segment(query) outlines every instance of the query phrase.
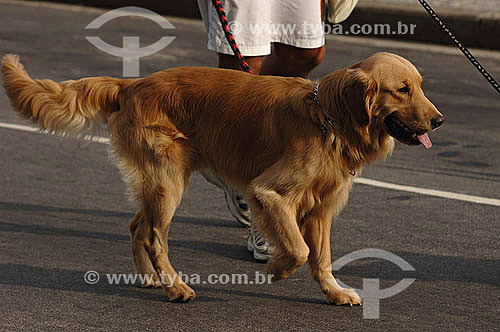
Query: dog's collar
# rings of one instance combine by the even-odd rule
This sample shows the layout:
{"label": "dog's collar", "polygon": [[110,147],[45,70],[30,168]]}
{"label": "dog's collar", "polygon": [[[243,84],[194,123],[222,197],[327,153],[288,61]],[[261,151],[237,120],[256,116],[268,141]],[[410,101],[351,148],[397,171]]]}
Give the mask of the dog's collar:
{"label": "dog's collar", "polygon": [[[327,137],[328,135],[329,128],[333,130],[334,128],[334,122],[332,118],[328,117],[326,117],[325,122],[320,124],[320,128],[324,137]],[[316,82],[314,87],[313,90],[313,95],[312,97],[315,104],[319,107],[321,107],[319,100],[318,94],[319,90],[319,82]],[[350,170],[348,171],[351,176],[355,176],[356,175],[356,171],[354,170]],[[333,144],[335,145],[337,137],[335,135],[334,138]]]}
{"label": "dog's collar", "polygon": [[[334,123],[332,118],[328,117],[326,119],[326,123],[322,123],[320,124],[320,128],[322,132],[325,137],[328,135],[329,127],[334,130]],[[313,100],[318,107],[321,107],[319,100],[318,94],[319,90],[319,82],[316,82],[314,87],[313,90],[313,97],[312,95]]]}

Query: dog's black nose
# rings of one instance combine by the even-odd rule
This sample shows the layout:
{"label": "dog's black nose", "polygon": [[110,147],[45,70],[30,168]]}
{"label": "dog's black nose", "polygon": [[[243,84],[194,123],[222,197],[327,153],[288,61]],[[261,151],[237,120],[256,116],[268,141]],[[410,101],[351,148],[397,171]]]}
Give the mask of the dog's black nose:
{"label": "dog's black nose", "polygon": [[435,118],[432,118],[431,121],[431,125],[432,129],[435,129],[441,126],[444,122],[444,118],[443,116],[439,116]]}

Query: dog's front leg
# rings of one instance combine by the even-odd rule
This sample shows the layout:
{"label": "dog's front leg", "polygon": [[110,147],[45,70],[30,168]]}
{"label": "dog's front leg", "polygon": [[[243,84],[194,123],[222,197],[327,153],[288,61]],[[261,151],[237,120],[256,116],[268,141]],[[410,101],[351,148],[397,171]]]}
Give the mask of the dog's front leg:
{"label": "dog's front leg", "polygon": [[279,194],[268,185],[254,185],[249,198],[254,221],[257,222],[260,229],[265,234],[267,239],[274,245],[277,251],[272,259],[270,259],[267,265],[267,272],[272,275],[272,281],[277,281],[286,278],[295,272],[297,268],[306,263],[309,253],[309,249],[304,240],[297,223],[295,213],[296,209],[290,204],[290,200]]}
{"label": "dog's front leg", "polygon": [[332,273],[331,249],[330,244],[330,233],[333,214],[333,209],[325,203],[324,206],[316,210],[305,218],[303,225],[303,232],[305,240],[310,249],[310,252],[308,261],[311,267],[313,277],[319,284],[321,289],[326,296],[327,303],[341,305],[361,305],[361,300],[357,293],[352,289],[342,288],[336,281]]}

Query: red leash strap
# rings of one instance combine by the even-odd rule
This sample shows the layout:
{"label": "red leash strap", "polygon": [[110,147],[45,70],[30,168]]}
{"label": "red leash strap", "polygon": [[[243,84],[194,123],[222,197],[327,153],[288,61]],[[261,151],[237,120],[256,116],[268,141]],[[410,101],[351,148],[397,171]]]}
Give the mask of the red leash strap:
{"label": "red leash strap", "polygon": [[227,19],[221,0],[211,0],[216,10],[220,20],[224,33],[229,44],[234,54],[238,59],[240,65],[243,70],[251,74],[255,74],[254,73],[249,66],[247,62],[241,53],[236,43],[233,35],[230,30]]}

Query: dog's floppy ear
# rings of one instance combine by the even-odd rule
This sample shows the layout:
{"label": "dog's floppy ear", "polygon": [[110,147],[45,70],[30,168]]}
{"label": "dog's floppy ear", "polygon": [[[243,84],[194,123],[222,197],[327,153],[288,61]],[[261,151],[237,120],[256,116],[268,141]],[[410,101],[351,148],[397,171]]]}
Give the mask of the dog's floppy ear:
{"label": "dog's floppy ear", "polygon": [[357,67],[356,69],[347,69],[347,70],[343,79],[341,98],[343,98],[342,104],[347,107],[353,120],[359,127],[363,127],[369,125],[371,118],[371,110],[377,87],[376,82],[368,76],[369,75]]}

